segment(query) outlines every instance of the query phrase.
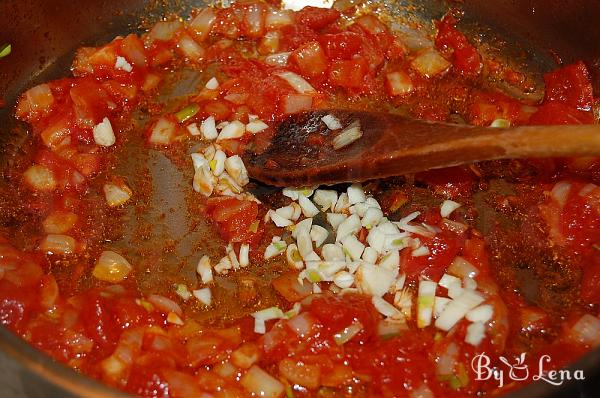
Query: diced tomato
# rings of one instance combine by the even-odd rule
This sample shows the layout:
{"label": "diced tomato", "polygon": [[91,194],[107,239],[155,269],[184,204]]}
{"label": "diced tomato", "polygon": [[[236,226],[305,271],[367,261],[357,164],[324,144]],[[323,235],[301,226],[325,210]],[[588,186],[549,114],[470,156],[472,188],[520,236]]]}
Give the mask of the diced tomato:
{"label": "diced tomato", "polygon": [[455,198],[469,195],[473,190],[476,182],[474,174],[466,167],[453,167],[418,173],[415,177],[417,180],[426,182],[437,194],[446,196],[449,198]]}
{"label": "diced tomato", "polygon": [[208,101],[203,104],[204,111],[215,118],[215,120],[220,121],[227,120],[229,116],[230,116],[232,112],[232,108],[230,104],[225,101],[221,100],[214,100],[212,101]]}
{"label": "diced tomato", "polygon": [[239,7],[232,6],[218,10],[217,19],[212,29],[213,33],[219,34],[230,39],[236,39],[240,34],[240,27],[243,16],[243,10]]}
{"label": "diced tomato", "polygon": [[488,126],[496,119],[503,119],[507,120],[513,125],[526,123],[530,115],[523,112],[523,104],[516,100],[498,92],[485,92],[476,90],[471,96],[471,104],[469,107],[469,116],[470,122],[477,125]]}
{"label": "diced tomato", "polygon": [[37,296],[34,290],[21,288],[6,280],[0,280],[0,324],[11,327],[15,330],[20,332],[25,325],[30,316],[30,312],[35,309],[35,304],[37,300]]}
{"label": "diced tomato", "polygon": [[474,77],[478,75],[482,68],[481,58],[477,50],[468,40],[464,34],[456,29],[457,19],[449,13],[441,21],[436,23],[438,30],[435,41],[436,46],[442,50],[449,49],[453,51],[453,64],[455,69],[461,74],[468,77]]}
{"label": "diced tomato", "polygon": [[572,106],[558,102],[548,102],[539,107],[537,111],[533,114],[529,120],[529,124],[534,125],[558,125],[581,124],[589,124],[594,122],[593,113],[579,110]]}
{"label": "diced tomato", "polygon": [[315,30],[319,30],[337,21],[341,14],[335,9],[330,9],[307,6],[296,13],[296,20],[299,25],[303,25]]}
{"label": "diced tomato", "polygon": [[289,302],[296,302],[300,301],[312,293],[312,286],[308,283],[300,284],[298,281],[298,272],[291,271],[283,274],[272,281],[273,288]]}
{"label": "diced tomato", "polygon": [[116,106],[112,104],[108,95],[101,85],[94,81],[81,79],[70,89],[70,96],[73,102],[75,114],[75,119],[78,126],[82,128],[91,128],[101,121],[104,117],[108,116],[109,108]]}
{"label": "diced tomato", "polygon": [[143,397],[150,397],[165,398],[169,396],[169,385],[161,375],[161,369],[164,369],[168,367],[162,356],[157,356],[154,363],[149,366],[133,366],[127,381],[126,390],[131,393]]}
{"label": "diced tomato", "polygon": [[127,60],[127,61],[137,67],[145,68],[147,66],[146,51],[144,45],[142,41],[138,36],[134,34],[130,34],[123,39],[120,44],[120,48],[121,52]]}
{"label": "diced tomato", "polygon": [[588,70],[583,62],[581,61],[575,63],[545,74],[544,77],[546,93],[544,103],[561,103],[582,111],[590,111],[593,103],[593,89]]}
{"label": "diced tomato", "polygon": [[332,337],[336,333],[341,331],[355,322],[360,322],[363,327],[361,331],[348,342],[345,344],[363,344],[370,341],[376,337],[376,326],[380,317],[373,306],[369,297],[360,295],[348,294],[342,296],[331,296],[317,297],[309,304],[308,309],[326,328],[328,337]]}
{"label": "diced tomato", "polygon": [[312,41],[301,46],[291,54],[290,59],[296,64],[303,75],[309,77],[316,77],[325,73],[328,67],[328,61],[320,44],[316,41]]}
{"label": "diced tomato", "polygon": [[81,313],[81,317],[87,336],[93,339],[98,346],[108,351],[116,344],[119,336],[119,327],[115,325],[110,312],[110,304],[107,299],[102,297],[99,293],[94,291],[87,294],[83,302]]}
{"label": "diced tomato", "polygon": [[241,32],[245,37],[252,38],[259,38],[263,36],[265,28],[265,17],[266,9],[264,4],[258,3],[251,3],[244,7],[244,14],[241,26]]}
{"label": "diced tomato", "polygon": [[303,24],[295,24],[291,25],[286,25],[280,28],[282,35],[280,43],[281,46],[280,51],[293,51],[301,45],[308,42],[313,41],[318,39],[318,36],[314,30]]}
{"label": "diced tomato", "polygon": [[364,58],[357,58],[350,60],[337,60],[332,63],[329,74],[329,82],[334,86],[338,86],[351,89],[364,89],[366,83],[365,78],[368,73],[368,65]]}
{"label": "diced tomato", "polygon": [[420,276],[426,277],[434,281],[438,281],[445,272],[447,268],[459,253],[463,245],[463,241],[457,236],[446,231],[443,231],[431,239],[420,237],[421,241],[429,250],[430,254],[424,256],[412,257],[412,250],[403,250],[401,256],[402,272],[406,273],[408,278],[416,278]]}
{"label": "diced tomato", "polygon": [[348,60],[350,59],[360,52],[362,40],[360,35],[354,32],[345,31],[340,33],[332,34],[325,34],[320,36],[319,40],[328,58],[339,60]]}
{"label": "diced tomato", "polygon": [[217,197],[208,199],[205,211],[207,216],[217,224],[218,230],[222,238],[229,242],[249,243],[253,245],[258,244],[261,239],[264,232],[263,225],[259,224],[256,232],[251,231],[252,224],[258,221],[258,206],[256,202],[252,201],[244,201],[233,198],[223,197]]}

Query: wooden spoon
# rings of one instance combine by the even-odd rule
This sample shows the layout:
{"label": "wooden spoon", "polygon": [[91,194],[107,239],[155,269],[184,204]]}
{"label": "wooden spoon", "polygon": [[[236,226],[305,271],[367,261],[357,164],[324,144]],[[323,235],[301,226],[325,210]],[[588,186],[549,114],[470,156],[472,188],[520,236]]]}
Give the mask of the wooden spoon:
{"label": "wooden spoon", "polygon": [[[246,153],[243,157],[251,177],[264,183],[275,186],[299,186],[363,181],[476,162],[486,160],[537,157],[600,156],[600,125],[532,126],[504,128],[481,127],[414,120],[393,114],[375,112],[344,110],[316,110],[290,116],[279,125],[270,146],[260,154]],[[363,136],[348,146],[335,150],[332,142],[344,129],[358,121]],[[331,131],[320,118],[329,114],[335,116],[342,124],[342,129]]]}

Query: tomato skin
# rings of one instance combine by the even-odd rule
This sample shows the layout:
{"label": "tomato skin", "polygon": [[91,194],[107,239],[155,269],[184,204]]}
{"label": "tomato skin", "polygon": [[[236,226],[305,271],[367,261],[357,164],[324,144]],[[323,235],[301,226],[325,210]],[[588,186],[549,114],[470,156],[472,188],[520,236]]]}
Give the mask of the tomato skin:
{"label": "tomato skin", "polygon": [[589,112],[585,112],[568,105],[558,102],[550,102],[544,104],[538,108],[537,112],[532,115],[529,121],[529,124],[534,125],[559,125],[582,124],[589,124],[593,123],[593,115]]}
{"label": "tomato skin", "polygon": [[461,74],[467,77],[476,77],[480,72],[482,68],[481,58],[477,50],[468,40],[465,35],[456,29],[457,19],[449,13],[440,21],[436,23],[438,30],[435,40],[436,46],[441,49],[453,49],[453,64],[455,69]]}
{"label": "tomato skin", "polygon": [[84,299],[81,315],[82,320],[87,336],[91,337],[103,350],[109,350],[117,343],[119,336],[119,331],[115,326],[112,318],[109,312],[109,304],[106,299],[101,296],[98,292],[93,292]]}
{"label": "tomato skin", "polygon": [[317,30],[324,28],[338,20],[341,14],[337,10],[308,6],[296,13],[297,24],[307,26],[312,29]]}

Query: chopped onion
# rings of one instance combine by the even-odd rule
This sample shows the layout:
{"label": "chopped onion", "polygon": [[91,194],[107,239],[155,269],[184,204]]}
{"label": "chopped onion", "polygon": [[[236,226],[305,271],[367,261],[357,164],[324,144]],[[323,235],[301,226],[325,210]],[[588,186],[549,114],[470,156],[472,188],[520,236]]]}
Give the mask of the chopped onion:
{"label": "chopped onion", "polygon": [[342,345],[351,340],[355,336],[363,329],[363,325],[360,322],[356,321],[354,323],[333,335],[334,340],[337,345]]}
{"label": "chopped onion", "polygon": [[55,254],[70,254],[74,252],[76,247],[76,243],[75,239],[71,237],[66,235],[56,234],[49,234],[40,242],[39,249],[45,252]]}
{"label": "chopped onion", "polygon": [[366,211],[361,221],[362,226],[368,229],[370,229],[377,225],[383,218],[383,213],[381,209],[373,207],[369,207]]}
{"label": "chopped onion", "polygon": [[197,265],[196,270],[200,277],[203,283],[206,284],[213,282],[213,278],[212,269],[210,262],[210,258],[205,254],[199,261]]}
{"label": "chopped onion", "polygon": [[414,90],[414,86],[411,79],[405,72],[401,71],[397,71],[386,74],[386,82],[389,93],[393,96],[398,96],[410,94]]}
{"label": "chopped onion", "polygon": [[485,336],[485,326],[483,322],[474,322],[468,326],[466,331],[465,342],[466,342],[474,346],[478,346],[481,343]]}
{"label": "chopped onion", "polygon": [[283,52],[281,53],[273,54],[266,57],[264,61],[267,65],[274,66],[286,66],[288,62],[289,56],[292,54],[289,52]]}
{"label": "chopped onion", "polygon": [[100,123],[93,127],[93,133],[94,141],[99,145],[107,147],[111,146],[115,143],[116,139],[115,135],[112,128],[111,124],[108,118],[105,117]]}
{"label": "chopped onion", "polygon": [[299,315],[293,317],[287,322],[287,326],[291,329],[300,337],[305,337],[310,335],[316,323],[314,316],[310,312],[306,312]]}
{"label": "chopped onion", "polygon": [[345,261],[345,256],[342,247],[336,244],[325,244],[322,248],[321,252],[323,257],[327,261]]}
{"label": "chopped onion", "polygon": [[133,68],[131,64],[123,57],[117,55],[115,65],[115,69],[124,70],[122,71],[128,72],[132,72]]}
{"label": "chopped onion", "polygon": [[249,252],[250,248],[249,244],[243,244],[240,246],[239,257],[239,263],[241,267],[246,267],[250,264],[249,257]]}
{"label": "chopped onion", "polygon": [[[256,343],[252,342],[248,342],[241,345],[241,346],[231,353],[231,362],[237,367],[244,369],[248,369],[258,361],[260,357],[260,351]],[[232,373],[235,374],[235,372]]]}
{"label": "chopped onion", "polygon": [[340,121],[335,116],[331,114],[324,115],[321,119],[326,126],[332,131],[340,129],[343,127]]}
{"label": "chopped onion", "polygon": [[190,134],[190,135],[195,136],[200,136],[201,134],[201,132],[199,128],[198,127],[197,123],[190,123],[186,128]]}
{"label": "chopped onion", "polygon": [[266,248],[264,256],[265,260],[267,260],[274,257],[279,255],[285,251],[287,247],[287,245],[285,241],[280,240],[276,240],[275,241],[276,237],[274,237],[272,243]]}
{"label": "chopped onion", "polygon": [[551,192],[551,196],[562,208],[566,204],[571,188],[571,184],[568,182],[563,181],[556,183]]}
{"label": "chopped onion", "polygon": [[62,234],[69,231],[74,226],[78,219],[77,215],[71,212],[65,211],[54,211],[48,215],[42,224],[46,233],[51,234]]}
{"label": "chopped onion", "polygon": [[345,289],[351,287],[354,283],[354,276],[350,273],[346,271],[342,271],[338,272],[334,275],[333,280],[334,284],[340,288]]}
{"label": "chopped onion", "polygon": [[129,201],[133,193],[129,187],[123,183],[108,183],[103,185],[103,189],[108,206],[113,207],[120,206]]}
{"label": "chopped onion", "polygon": [[366,201],[366,196],[363,187],[359,184],[352,184],[352,185],[348,187],[347,192],[348,197],[348,201],[350,205],[354,205],[358,203],[362,203]]}
{"label": "chopped onion", "polygon": [[394,305],[400,309],[406,319],[410,319],[412,316],[412,303],[413,303],[411,291],[407,288],[405,288],[396,292],[394,296]]}
{"label": "chopped onion", "polygon": [[430,254],[430,252],[427,246],[421,246],[416,249],[412,251],[411,255],[413,256],[411,257],[417,257],[426,256]]}
{"label": "chopped onion", "polygon": [[299,188],[284,188],[282,192],[283,195],[295,201],[298,200],[299,196],[304,196],[309,197],[313,194],[314,190],[314,188],[308,187],[301,187]]}
{"label": "chopped onion", "polygon": [[570,331],[569,337],[578,342],[587,345],[594,347],[600,345],[600,319],[590,314],[585,314],[574,324]]}
{"label": "chopped onion", "polygon": [[17,117],[29,120],[37,118],[47,113],[51,108],[54,103],[54,98],[50,86],[47,84],[41,84],[26,91],[21,97],[17,105],[16,112]]}
{"label": "chopped onion", "polygon": [[209,79],[207,83],[205,84],[205,88],[212,90],[217,90],[215,89],[219,88],[219,83],[216,77],[211,77],[213,78]]}
{"label": "chopped onion", "polygon": [[306,260],[306,256],[313,252],[312,240],[310,236],[310,231],[301,231],[296,238],[299,252],[302,257]]}
{"label": "chopped onion", "polygon": [[457,323],[472,309],[476,307],[484,301],[484,298],[479,294],[470,290],[463,289],[461,294],[447,305],[435,322],[436,327],[445,331],[448,331]]}
{"label": "chopped onion", "polygon": [[440,208],[440,213],[443,218],[447,218],[452,212],[462,206],[458,203],[451,200],[445,200],[442,204]]}
{"label": "chopped onion", "polygon": [[421,280],[419,284],[417,304],[417,327],[422,328],[430,325],[433,313],[433,309],[435,302],[435,294],[437,287],[437,283],[425,280]]}
{"label": "chopped onion", "polygon": [[364,263],[359,266],[356,276],[357,285],[364,294],[371,294],[369,295],[380,297],[387,293],[395,282],[395,276],[393,272],[387,269],[373,265],[373,264]]}
{"label": "chopped onion", "polygon": [[359,261],[365,248],[365,245],[360,242],[354,235],[349,235],[342,240],[342,244],[345,254],[346,252],[352,261]]}
{"label": "chopped onion", "polygon": [[148,141],[152,144],[162,145],[166,145],[170,144],[175,134],[177,129],[177,125],[173,122],[163,117],[158,120],[153,127]]}
{"label": "chopped onion", "polygon": [[419,53],[411,62],[411,66],[422,75],[429,78],[445,72],[449,68],[451,64],[434,49],[431,48]]}
{"label": "chopped onion", "polygon": [[435,299],[433,317],[437,319],[443,311],[446,306],[451,300],[451,299],[444,297],[436,296]]}
{"label": "chopped onion", "polygon": [[312,227],[313,218],[307,218],[296,224],[292,232],[292,237],[296,239],[300,233],[306,232],[309,235]]}
{"label": "chopped onion", "polygon": [[179,21],[160,21],[155,24],[151,31],[149,33],[149,37],[153,40],[168,41],[172,39],[177,31],[181,28],[183,24]]}
{"label": "chopped onion", "polygon": [[379,266],[387,269],[395,273],[399,272],[400,256],[400,250],[392,250],[382,257]]}
{"label": "chopped onion", "polygon": [[388,318],[397,319],[404,319],[403,315],[398,309],[388,302],[382,298],[374,296],[372,299],[372,303],[375,308],[379,313]]}
{"label": "chopped onion", "polygon": [[218,136],[217,141],[228,139],[234,139],[239,138],[243,136],[245,131],[245,125],[239,121],[235,120],[228,124],[223,128]]}
{"label": "chopped onion", "polygon": [[98,279],[106,282],[119,283],[123,281],[133,269],[130,263],[122,256],[112,251],[103,251],[100,256],[93,270],[93,276]]}
{"label": "chopped onion", "polygon": [[212,116],[210,116],[202,122],[200,130],[202,133],[203,138],[207,140],[212,140],[216,139],[219,135],[215,125],[215,118]]}
{"label": "chopped onion", "polygon": [[57,182],[52,171],[46,167],[38,164],[34,164],[27,169],[23,174],[24,180],[34,189],[38,191],[42,191],[49,192],[55,190],[57,186]]}
{"label": "chopped onion", "polygon": [[338,150],[350,145],[362,137],[363,133],[359,122],[355,121],[349,126],[343,130],[337,135],[333,138],[332,143],[334,149]]}
{"label": "chopped onion", "polygon": [[284,80],[293,88],[300,94],[309,94],[316,93],[316,91],[304,78],[297,74],[292,72],[286,71],[282,71],[275,74]]}
{"label": "chopped onion", "polygon": [[375,264],[376,263],[378,258],[378,254],[377,251],[370,247],[365,247],[361,259],[369,263]]}
{"label": "chopped onion", "polygon": [[326,216],[328,223],[332,226],[333,230],[337,230],[340,224],[341,224],[349,217],[344,214],[336,213],[327,213]]}
{"label": "chopped onion", "polygon": [[212,301],[212,296],[211,289],[207,287],[201,289],[193,290],[192,294],[203,304],[206,306],[210,306]]}
{"label": "chopped onion", "polygon": [[457,256],[450,265],[448,269],[448,273],[452,274],[459,277],[459,278],[463,278],[468,277],[473,278],[478,275],[479,272],[478,269],[465,259],[463,257]]}
{"label": "chopped onion", "polygon": [[187,286],[183,284],[177,284],[176,283],[175,288],[176,286],[175,293],[179,296],[185,301],[192,297],[192,293],[188,290]]}
{"label": "chopped onion", "polygon": [[225,168],[230,176],[241,186],[245,186],[249,183],[249,179],[247,171],[242,159],[239,155],[235,155],[228,158],[225,162]]}
{"label": "chopped onion", "polygon": [[201,41],[205,40],[208,36],[217,18],[216,10],[211,7],[204,8],[191,22],[189,26],[196,34],[197,39]]}
{"label": "chopped onion", "polygon": [[488,304],[484,304],[486,305],[481,305],[469,311],[465,316],[466,319],[472,322],[479,322],[486,323],[492,318],[493,314],[493,307]]}
{"label": "chopped onion", "polygon": [[177,315],[182,316],[183,312],[180,306],[176,302],[161,295],[154,294],[147,296],[147,301],[154,305],[158,309],[164,313],[169,314],[167,313],[171,312]]}
{"label": "chopped onion", "polygon": [[321,207],[321,211],[325,212],[329,210],[329,209],[333,209],[337,201],[338,195],[336,191],[330,190],[325,190],[319,189],[314,192],[313,199],[315,203]]}
{"label": "chopped onion", "polygon": [[265,123],[260,120],[253,120],[255,121],[250,121],[246,126],[246,131],[247,131],[253,134],[256,134],[268,128],[269,126]]}
{"label": "chopped onion", "polygon": [[249,392],[259,397],[266,398],[279,398],[285,393],[285,387],[280,381],[276,379],[256,365],[254,365],[240,378],[240,384]]}
{"label": "chopped onion", "polygon": [[311,200],[304,196],[299,196],[298,202],[300,206],[305,217],[312,217],[316,216],[319,212],[319,209],[313,204]]}
{"label": "chopped onion", "polygon": [[286,9],[282,10],[273,9],[268,11],[265,17],[265,21],[266,27],[270,29],[274,28],[278,28],[286,25],[290,25],[294,23],[294,16],[291,11]]}
{"label": "chopped onion", "polygon": [[277,211],[269,210],[267,214],[268,214],[270,218],[277,227],[282,228],[293,225],[293,222],[290,220],[281,216]]}
{"label": "chopped onion", "polygon": [[286,253],[286,258],[289,265],[296,269],[300,270],[304,268],[304,264],[302,260],[302,258],[298,250],[298,248],[296,244],[291,244],[287,246]]}
{"label": "chopped onion", "polygon": [[342,241],[346,236],[354,234],[358,232],[361,228],[361,222],[359,217],[355,214],[345,219],[338,227],[337,230],[336,241]]}
{"label": "chopped onion", "polygon": [[227,156],[221,149],[217,149],[214,154],[213,159],[209,163],[210,168],[214,176],[219,177],[225,170],[225,163]]}
{"label": "chopped onion", "polygon": [[350,205],[348,197],[348,194],[344,192],[344,193],[340,194],[340,195],[333,211],[336,213],[341,213],[347,209]]}
{"label": "chopped onion", "polygon": [[325,241],[328,237],[329,233],[326,229],[322,227],[317,225],[313,225],[311,229],[310,235],[311,239],[315,242],[315,247],[320,247]]}
{"label": "chopped onion", "polygon": [[303,94],[288,94],[283,101],[283,109],[284,113],[288,114],[292,114],[297,113],[308,110],[312,108],[313,97],[309,95]]}

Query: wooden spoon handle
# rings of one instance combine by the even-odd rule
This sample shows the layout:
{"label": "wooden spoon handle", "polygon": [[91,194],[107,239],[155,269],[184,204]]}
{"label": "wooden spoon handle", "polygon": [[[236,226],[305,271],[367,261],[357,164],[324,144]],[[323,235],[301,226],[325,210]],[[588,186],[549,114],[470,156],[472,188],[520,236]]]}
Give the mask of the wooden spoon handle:
{"label": "wooden spoon handle", "polygon": [[[600,156],[600,125],[540,126],[525,126],[504,129],[430,122],[410,119],[397,115],[384,113],[338,110],[309,112],[292,117],[280,125],[272,144],[265,152],[249,159],[249,171],[252,177],[269,184],[279,186],[325,184],[368,180],[487,160],[535,157]],[[356,121],[360,122],[363,133],[361,138],[347,147],[334,151],[331,141],[340,132],[332,132],[320,121],[324,114],[333,114],[346,126]],[[323,141],[320,145],[312,144],[316,135]]]}

